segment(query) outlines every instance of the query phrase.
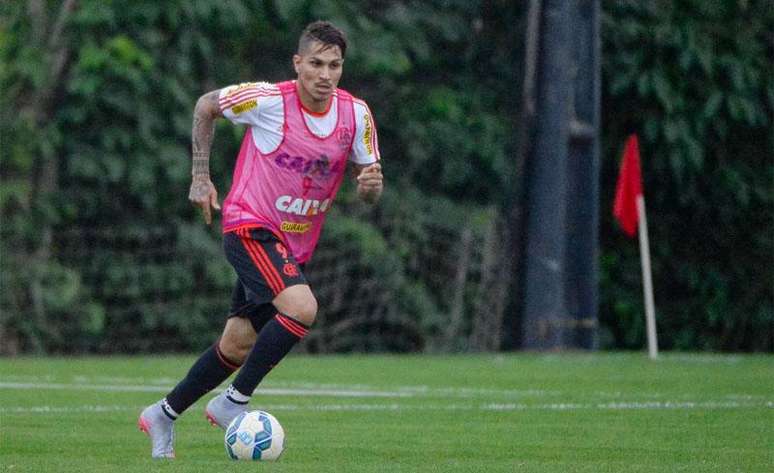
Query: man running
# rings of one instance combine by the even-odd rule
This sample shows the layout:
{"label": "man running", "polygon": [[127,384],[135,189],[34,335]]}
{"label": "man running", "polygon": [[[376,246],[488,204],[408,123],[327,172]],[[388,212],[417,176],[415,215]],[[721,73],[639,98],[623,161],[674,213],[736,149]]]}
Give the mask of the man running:
{"label": "man running", "polygon": [[233,292],[231,310],[221,337],[195,361],[184,379],[164,398],[141,411],[138,426],[151,437],[153,458],[174,458],[174,421],[192,404],[240,369],[229,388],[208,402],[205,413],[211,423],[225,429],[234,417],[247,409],[247,403],[259,383],[307,333],[316,318],[317,301],[305,277],[302,265],[312,257],[325,219],[343,179],[349,161],[356,177],[358,197],[371,204],[378,201],[384,188],[374,120],[365,102],[336,87],[342,74],[347,44],[344,33],[326,21],[309,24],[302,34],[293,61],[297,80],[272,84],[264,82],[242,84],[212,91],[199,98],[195,107],[192,136],[192,181],[189,200],[202,210],[205,223],[211,224],[213,210],[220,210],[217,192],[209,176],[209,162],[215,119],[224,117],[235,123],[248,125],[238,156],[230,191],[223,203],[222,213],[225,255],[239,277]]}

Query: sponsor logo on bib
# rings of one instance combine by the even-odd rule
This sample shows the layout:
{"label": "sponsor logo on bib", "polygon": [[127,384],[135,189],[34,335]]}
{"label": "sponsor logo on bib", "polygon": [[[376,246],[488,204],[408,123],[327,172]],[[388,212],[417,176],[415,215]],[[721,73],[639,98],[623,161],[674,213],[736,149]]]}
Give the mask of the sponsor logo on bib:
{"label": "sponsor logo on bib", "polygon": [[280,228],[282,232],[291,233],[305,233],[309,231],[311,227],[311,222],[306,222],[304,223],[300,222],[296,222],[282,221]]}
{"label": "sponsor logo on bib", "polygon": [[322,201],[314,199],[307,199],[286,195],[282,195],[275,200],[275,208],[283,212],[295,215],[306,216],[311,216],[327,212],[331,203],[331,199],[326,199]]}

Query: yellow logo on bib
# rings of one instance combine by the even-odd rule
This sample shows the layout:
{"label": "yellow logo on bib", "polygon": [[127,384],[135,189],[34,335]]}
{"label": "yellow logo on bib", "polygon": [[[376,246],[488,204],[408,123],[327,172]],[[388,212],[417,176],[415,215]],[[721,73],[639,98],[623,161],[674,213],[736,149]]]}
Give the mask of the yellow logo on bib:
{"label": "yellow logo on bib", "polygon": [[310,230],[312,224],[308,222],[306,223],[301,223],[295,222],[283,221],[280,227],[281,231],[288,233],[305,233]]}

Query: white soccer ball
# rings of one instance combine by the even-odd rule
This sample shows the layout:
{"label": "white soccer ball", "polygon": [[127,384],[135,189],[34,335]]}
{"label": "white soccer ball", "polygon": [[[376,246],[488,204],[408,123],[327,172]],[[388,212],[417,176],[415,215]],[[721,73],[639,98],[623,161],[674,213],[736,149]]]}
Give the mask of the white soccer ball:
{"label": "white soccer ball", "polygon": [[257,410],[242,413],[231,422],[226,431],[225,438],[225,447],[228,454],[233,460],[251,460],[272,461],[278,459],[284,449],[284,430],[275,417],[264,411]]}

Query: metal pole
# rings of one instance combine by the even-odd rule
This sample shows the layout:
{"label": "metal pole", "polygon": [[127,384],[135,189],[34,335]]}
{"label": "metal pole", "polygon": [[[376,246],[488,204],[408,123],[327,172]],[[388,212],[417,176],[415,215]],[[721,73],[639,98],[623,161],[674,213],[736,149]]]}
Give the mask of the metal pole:
{"label": "metal pole", "polygon": [[523,269],[525,278],[523,286],[522,347],[528,349],[550,349],[562,347],[567,320],[564,302],[564,270],[566,239],[565,225],[567,189],[567,146],[569,135],[569,111],[571,92],[571,3],[564,0],[547,0],[544,4],[541,28],[540,57],[538,68],[538,97],[534,147],[527,164],[526,237]]}
{"label": "metal pole", "polygon": [[644,295],[646,312],[646,325],[649,357],[655,360],[658,355],[658,349],[656,329],[654,300],[653,295],[649,245],[645,205],[644,197],[640,194],[636,200],[639,222],[639,236]]}

